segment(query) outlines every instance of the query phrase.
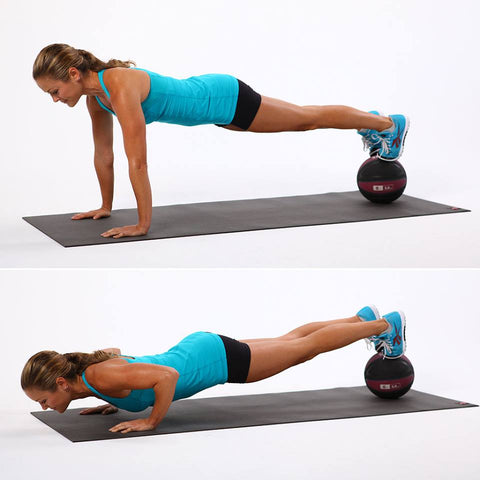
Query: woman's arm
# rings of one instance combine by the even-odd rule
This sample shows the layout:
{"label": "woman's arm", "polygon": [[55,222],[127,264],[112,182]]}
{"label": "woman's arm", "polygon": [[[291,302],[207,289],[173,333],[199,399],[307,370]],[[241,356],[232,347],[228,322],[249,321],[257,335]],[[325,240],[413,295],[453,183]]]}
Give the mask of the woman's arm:
{"label": "woman's arm", "polygon": [[113,122],[112,115],[101,108],[93,97],[87,96],[87,106],[92,122],[92,130],[94,142],[94,164],[101,191],[102,201],[102,206],[98,209],[77,214],[72,217],[73,221],[87,218],[97,219],[110,216],[113,201],[114,181],[114,175],[113,164],[114,160],[113,147]]}
{"label": "woman's arm", "polygon": [[146,125],[141,103],[141,91],[128,83],[125,76],[129,71],[116,71],[114,75],[108,75],[108,69],[103,79],[108,83],[108,88],[111,95],[110,99],[112,107],[116,114],[122,129],[125,150],[129,165],[129,175],[136,199],[138,211],[138,221],[136,225],[113,228],[101,235],[105,237],[119,238],[125,236],[134,236],[146,234],[150,228],[152,212],[152,197],[147,166]]}
{"label": "woman's arm", "polygon": [[121,423],[116,425],[109,430],[115,432],[126,433],[132,431],[142,431],[154,429],[163,419],[169,408],[174,396],[176,384],[180,374],[173,368],[166,366],[138,363],[124,365],[111,365],[96,368],[92,380],[93,383],[98,390],[112,396],[114,392],[119,392],[127,390],[146,389],[153,388],[155,395],[155,399],[152,411],[149,417]]}

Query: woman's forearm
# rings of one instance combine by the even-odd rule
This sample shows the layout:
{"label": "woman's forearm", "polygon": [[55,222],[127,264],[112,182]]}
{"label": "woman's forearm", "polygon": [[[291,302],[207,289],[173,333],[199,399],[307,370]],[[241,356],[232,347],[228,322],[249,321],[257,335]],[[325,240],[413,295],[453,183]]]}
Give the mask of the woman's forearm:
{"label": "woman's forearm", "polygon": [[96,172],[100,187],[102,200],[102,208],[112,211],[113,200],[114,184],[113,155],[103,155],[95,153],[94,158],[94,163]]}
{"label": "woman's forearm", "polygon": [[155,384],[153,388],[155,395],[155,400],[154,405],[148,420],[154,428],[160,423],[166,414],[172,402],[174,395],[177,382],[180,374],[172,369],[172,371],[164,372],[162,380]]}
{"label": "woman's forearm", "polygon": [[146,231],[150,228],[152,213],[152,197],[151,188],[148,176],[148,170],[146,162],[137,162],[129,160],[129,175],[136,199],[138,211],[138,226]]}

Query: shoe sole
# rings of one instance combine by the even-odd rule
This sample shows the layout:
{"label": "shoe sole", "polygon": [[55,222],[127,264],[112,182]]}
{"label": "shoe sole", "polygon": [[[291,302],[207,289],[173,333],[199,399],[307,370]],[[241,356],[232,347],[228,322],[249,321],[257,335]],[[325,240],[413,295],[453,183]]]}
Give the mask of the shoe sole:
{"label": "shoe sole", "polygon": [[389,161],[391,162],[396,161],[401,157],[403,153],[405,140],[408,133],[408,131],[410,127],[410,118],[405,116],[406,121],[405,124],[405,131],[402,140],[400,151],[398,155],[395,159],[392,159],[384,158],[379,155],[377,155],[379,159],[383,160],[384,161]]}
{"label": "shoe sole", "polygon": [[367,307],[371,309],[373,312],[375,316],[375,320],[377,320],[381,319],[380,313],[375,305],[368,305]]}

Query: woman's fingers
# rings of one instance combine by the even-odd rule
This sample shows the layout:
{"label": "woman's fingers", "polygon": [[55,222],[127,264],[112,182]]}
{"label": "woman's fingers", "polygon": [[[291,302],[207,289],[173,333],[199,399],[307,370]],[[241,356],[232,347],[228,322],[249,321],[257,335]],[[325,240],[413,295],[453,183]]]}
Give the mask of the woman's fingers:
{"label": "woman's fingers", "polygon": [[106,408],[102,411],[102,414],[106,415],[111,414],[118,412],[118,408],[116,407],[110,406]]}
{"label": "woman's fingers", "polygon": [[109,404],[105,405],[100,406],[83,409],[80,413],[81,415],[96,414],[107,414],[116,413],[118,410],[118,408],[113,406]]}
{"label": "woman's fingers", "polygon": [[87,218],[91,218],[90,213],[91,212],[83,212],[85,213],[80,213],[76,214],[70,218],[72,218],[72,220],[79,220]]}
{"label": "woman's fingers", "polygon": [[81,411],[80,414],[83,415],[94,414],[99,413],[103,411],[103,407],[91,407],[93,408],[88,408]]}
{"label": "woman's fingers", "polygon": [[93,210],[76,214],[71,217],[72,220],[79,220],[84,219],[91,218],[95,220],[102,218],[109,217],[111,212],[107,210],[103,209],[95,209],[97,210]]}
{"label": "woman's fingers", "polygon": [[130,431],[132,431],[132,427],[128,425],[128,422],[126,422],[118,424],[110,429],[108,430],[114,433],[126,433]]}
{"label": "woman's fingers", "polygon": [[117,433],[127,433],[133,431],[145,431],[154,429],[154,425],[150,423],[149,419],[139,419],[131,421],[122,422],[109,429],[110,432]]}
{"label": "woman's fingers", "polygon": [[101,234],[103,238],[112,237],[116,239],[129,236],[141,236],[147,233],[148,229],[142,228],[136,225],[129,225],[131,226],[117,227],[113,228]]}

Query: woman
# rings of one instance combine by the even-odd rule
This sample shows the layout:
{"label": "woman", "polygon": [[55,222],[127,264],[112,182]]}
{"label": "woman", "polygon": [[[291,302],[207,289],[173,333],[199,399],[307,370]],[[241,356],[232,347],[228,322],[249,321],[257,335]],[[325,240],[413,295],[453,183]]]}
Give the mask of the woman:
{"label": "woman", "polygon": [[159,75],[149,71],[130,67],[135,62],[114,60],[104,63],[89,52],[63,44],[53,44],[46,47],[38,54],[33,67],[33,77],[41,89],[51,95],[54,102],[61,101],[73,108],[83,95],[87,96],[87,107],[91,117],[95,149],[94,163],[101,190],[102,202],[101,208],[72,216],[74,220],[89,218],[97,219],[110,216],[113,202],[113,133],[112,114],[116,115],[122,128],[125,149],[129,164],[129,176],[137,200],[138,224],[109,229],[101,236],[117,238],[147,234],[150,226],[152,211],[151,190],[147,170],[146,137],[146,124],[156,121],[186,125],[214,124],[231,130],[261,132],[304,131],[322,128],[357,129],[362,136],[366,148],[384,160],[394,161],[402,154],[404,141],[410,122],[404,115],[381,116],[377,111],[366,113],[347,106],[298,106],[261,95],[239,80],[229,75],[211,74],[180,80]]}
{"label": "woman", "polygon": [[110,431],[125,433],[132,431],[152,430],[162,421],[172,401],[187,397],[212,386],[225,383],[251,383],[270,377],[293,366],[311,359],[321,353],[337,349],[361,339],[374,343],[377,351],[383,351],[386,357],[396,358],[405,352],[404,332],[405,318],[402,312],[393,312],[381,318],[375,306],[363,307],[354,317],[324,322],[316,322],[303,325],[280,337],[238,341],[227,337],[205,332],[198,332],[188,336],[167,352],[158,355],[138,357],[122,356],[119,349],[106,349],[89,354],[81,353],[60,354],[50,351],[39,352],[29,359],[22,372],[21,385],[28,397],[40,403],[43,409],[51,408],[61,413],[65,411],[72,400],[93,396],[108,401],[107,405],[83,410],[80,414],[113,413],[119,408],[131,411],[140,411],[152,405],[150,417],[116,424]]}

